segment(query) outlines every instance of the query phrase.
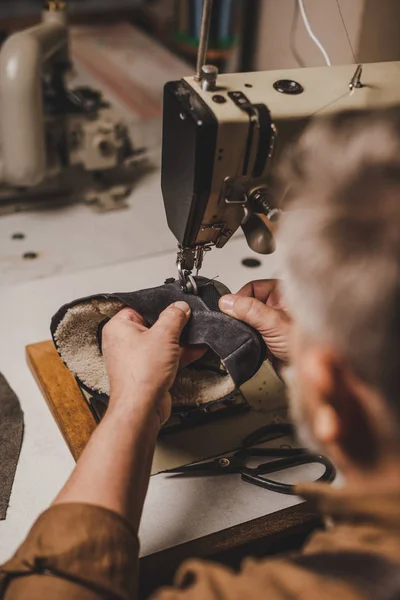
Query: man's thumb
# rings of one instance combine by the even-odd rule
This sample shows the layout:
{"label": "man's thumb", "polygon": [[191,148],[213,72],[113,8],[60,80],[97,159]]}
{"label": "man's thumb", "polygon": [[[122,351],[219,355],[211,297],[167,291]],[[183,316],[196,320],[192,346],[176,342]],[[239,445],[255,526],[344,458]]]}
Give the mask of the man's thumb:
{"label": "man's thumb", "polygon": [[255,298],[236,295],[227,295],[221,297],[219,301],[219,306],[222,312],[244,322],[260,331],[265,330],[266,318],[270,317],[269,313],[271,309],[263,303]]}
{"label": "man's thumb", "polygon": [[186,302],[178,301],[171,305],[161,313],[157,321],[152,327],[152,331],[157,331],[159,335],[162,335],[168,338],[172,341],[178,341],[181,333],[189,318],[191,313],[191,310],[189,306]]}

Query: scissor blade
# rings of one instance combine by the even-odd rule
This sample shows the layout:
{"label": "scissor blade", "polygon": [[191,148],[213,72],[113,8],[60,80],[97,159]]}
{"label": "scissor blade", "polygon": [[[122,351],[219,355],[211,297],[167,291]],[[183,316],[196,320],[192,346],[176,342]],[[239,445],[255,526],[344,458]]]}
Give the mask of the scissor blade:
{"label": "scissor blade", "polygon": [[181,474],[200,473],[202,472],[207,473],[211,473],[216,471],[215,462],[210,460],[209,462],[187,465],[170,469],[164,472],[168,474],[173,473]]}

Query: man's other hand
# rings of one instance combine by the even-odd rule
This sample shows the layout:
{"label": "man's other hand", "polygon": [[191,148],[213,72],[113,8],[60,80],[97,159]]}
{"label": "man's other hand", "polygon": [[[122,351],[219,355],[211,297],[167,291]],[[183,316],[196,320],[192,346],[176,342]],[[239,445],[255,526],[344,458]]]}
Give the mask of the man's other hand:
{"label": "man's other hand", "polygon": [[271,353],[281,363],[287,363],[289,359],[289,333],[291,321],[283,303],[277,280],[257,280],[247,284],[236,294],[223,296],[219,302],[220,309],[227,314],[250,325],[259,331]]}
{"label": "man's other hand", "polygon": [[[161,424],[168,419],[171,409],[171,399],[169,390],[173,383],[181,360],[182,350],[179,343],[180,335],[190,316],[190,307],[184,302],[176,302],[161,313],[157,322],[149,329],[142,318],[134,309],[126,308],[117,313],[104,327],[102,335],[102,348],[110,384],[110,408],[119,403],[134,403],[136,408],[150,409],[154,408],[159,414]],[[196,357],[192,351],[190,356],[193,361]]]}

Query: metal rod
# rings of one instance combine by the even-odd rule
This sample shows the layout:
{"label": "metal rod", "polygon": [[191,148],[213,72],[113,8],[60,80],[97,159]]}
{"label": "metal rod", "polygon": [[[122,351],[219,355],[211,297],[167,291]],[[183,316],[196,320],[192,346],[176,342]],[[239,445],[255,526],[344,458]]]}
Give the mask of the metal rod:
{"label": "metal rod", "polygon": [[349,84],[350,91],[352,91],[356,88],[360,88],[363,87],[361,81],[361,79],[363,71],[363,67],[360,63],[360,65],[358,65],[356,70]]}
{"label": "metal rod", "polygon": [[203,7],[201,27],[199,42],[195,79],[196,81],[200,81],[201,77],[201,70],[206,61],[206,57],[208,46],[209,35],[210,31],[211,17],[213,4],[213,0],[203,0]]}

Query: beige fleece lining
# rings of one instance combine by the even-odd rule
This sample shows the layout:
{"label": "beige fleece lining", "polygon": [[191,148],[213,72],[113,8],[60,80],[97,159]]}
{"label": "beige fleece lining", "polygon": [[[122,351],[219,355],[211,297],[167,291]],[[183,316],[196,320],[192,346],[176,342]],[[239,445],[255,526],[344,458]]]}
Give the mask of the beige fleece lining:
{"label": "beige fleece lining", "polygon": [[[97,335],[99,325],[104,320],[113,316],[125,306],[121,301],[104,299],[83,302],[69,308],[57,328],[54,336],[60,356],[75,377],[79,378],[87,387],[99,393],[109,395],[109,384],[103,357],[99,349]],[[221,375],[213,371],[185,368],[179,374],[171,390],[173,404],[177,406],[189,406],[206,404],[227,396],[235,390],[235,385],[229,374]]]}

